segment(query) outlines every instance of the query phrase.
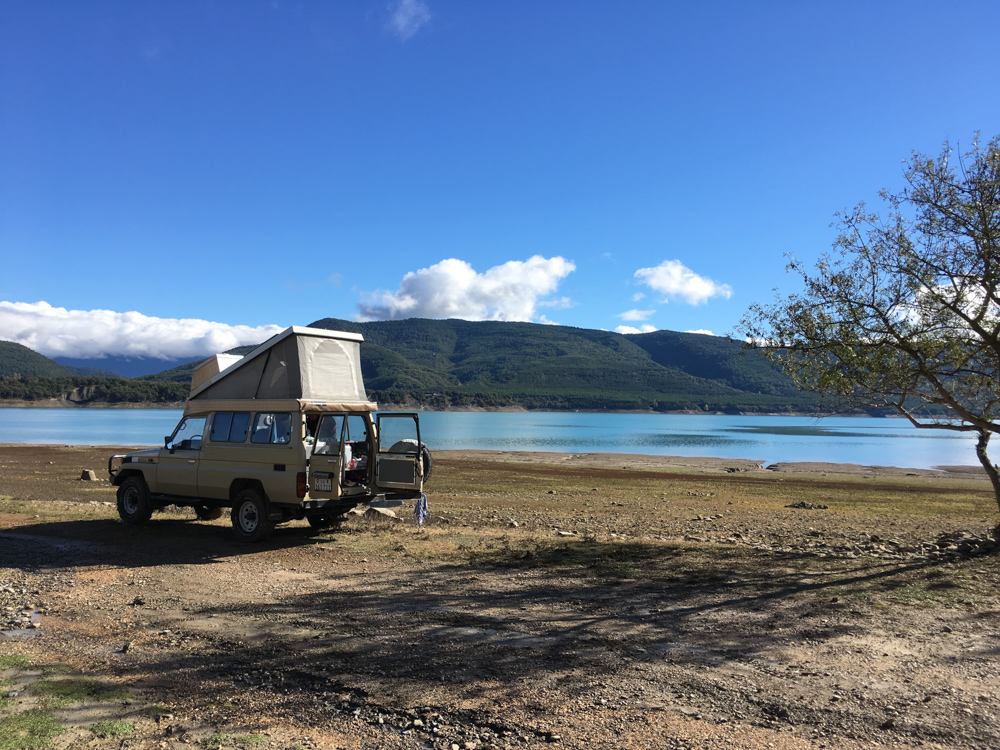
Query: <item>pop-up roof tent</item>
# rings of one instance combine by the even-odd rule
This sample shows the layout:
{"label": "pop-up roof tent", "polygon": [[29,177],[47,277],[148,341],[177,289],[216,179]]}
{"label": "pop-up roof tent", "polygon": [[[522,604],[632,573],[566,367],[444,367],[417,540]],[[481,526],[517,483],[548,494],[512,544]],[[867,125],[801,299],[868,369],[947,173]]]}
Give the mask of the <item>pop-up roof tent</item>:
{"label": "pop-up roof tent", "polygon": [[302,327],[290,327],[267,341],[244,357],[234,359],[233,355],[217,355],[199,365],[192,378],[192,389],[185,407],[185,415],[237,410],[300,411],[372,411],[378,406],[368,400],[363,383],[360,362],[360,347],[363,337],[359,334]]}

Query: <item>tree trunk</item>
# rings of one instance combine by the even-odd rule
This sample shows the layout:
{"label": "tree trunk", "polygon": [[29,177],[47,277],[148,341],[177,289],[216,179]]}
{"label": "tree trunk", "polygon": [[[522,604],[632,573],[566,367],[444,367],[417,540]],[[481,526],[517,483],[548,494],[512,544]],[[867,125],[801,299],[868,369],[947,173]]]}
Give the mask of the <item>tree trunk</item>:
{"label": "tree trunk", "polygon": [[[993,487],[998,506],[998,510],[1000,510],[1000,473],[997,466],[990,461],[987,454],[987,448],[991,435],[989,431],[982,429],[978,431],[978,439],[976,449],[976,454],[990,479]],[[1000,524],[998,524],[994,531],[996,537],[1000,538]]]}

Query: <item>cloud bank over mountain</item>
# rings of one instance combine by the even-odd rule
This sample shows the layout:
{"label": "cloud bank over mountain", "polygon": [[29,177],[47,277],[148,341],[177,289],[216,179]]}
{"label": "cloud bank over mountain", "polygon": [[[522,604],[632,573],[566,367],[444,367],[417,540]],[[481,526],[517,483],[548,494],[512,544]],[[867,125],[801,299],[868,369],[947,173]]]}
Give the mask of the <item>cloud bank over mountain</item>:
{"label": "cloud bank over mountain", "polygon": [[89,358],[116,357],[153,358],[167,360],[204,357],[243,345],[258,344],[285,328],[277,325],[256,326],[237,326],[197,319],[178,319],[150,317],[137,312],[118,312],[107,310],[71,310],[53,306],[46,302],[27,303],[0,301],[0,339],[18,343],[49,357]]}

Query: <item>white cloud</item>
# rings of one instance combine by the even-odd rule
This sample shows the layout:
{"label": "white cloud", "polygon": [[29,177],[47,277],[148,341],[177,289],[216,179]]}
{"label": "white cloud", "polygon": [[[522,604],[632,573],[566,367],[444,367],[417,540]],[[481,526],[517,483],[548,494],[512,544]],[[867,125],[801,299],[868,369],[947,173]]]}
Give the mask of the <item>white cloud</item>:
{"label": "white cloud", "polygon": [[[416,317],[431,318],[457,318],[472,320],[531,321],[536,317],[536,308],[546,303],[539,298],[554,292],[562,279],[575,270],[575,264],[561,257],[545,258],[536,255],[525,261],[510,261],[479,274],[468,262],[453,258],[405,275],[395,293],[384,292],[373,294],[369,303],[359,302],[357,320],[384,320]],[[552,306],[562,306],[561,300]]]}
{"label": "white cloud", "polygon": [[700,334],[712,336],[716,336],[711,330],[705,329],[696,329],[694,330],[688,330],[684,331],[685,333]]}
{"label": "white cloud", "polygon": [[23,303],[0,301],[0,339],[16,342],[44,355],[52,357],[97,358],[107,356],[146,357],[164,359],[205,357],[237,346],[260,343],[284,329],[280,326],[236,326],[196,319],[178,319],[150,317],[137,312],[118,312],[107,310],[80,311],[54,307],[45,302]]}
{"label": "white cloud", "polygon": [[546,307],[562,309],[566,309],[577,306],[576,304],[570,297],[562,297],[556,300],[540,301],[536,303],[540,307]]}
{"label": "white cloud", "polygon": [[633,294],[631,298],[633,302],[638,302],[645,298],[645,294],[641,292],[636,292],[638,293]]}
{"label": "white cloud", "polygon": [[430,20],[431,14],[427,5],[419,0],[397,0],[388,6],[391,15],[387,24],[390,31],[404,41],[411,37],[425,24]]}
{"label": "white cloud", "polygon": [[652,268],[642,268],[636,271],[634,276],[648,286],[664,295],[668,299],[681,299],[689,304],[695,305],[705,302],[710,298],[718,296],[730,298],[732,294],[732,288],[727,284],[720,284],[706,277],[700,276],[686,267],[679,260],[670,260]]}
{"label": "white cloud", "polygon": [[619,314],[616,316],[625,321],[640,321],[648,319],[653,314],[657,311],[653,310],[643,310],[633,309]]}
{"label": "white cloud", "polygon": [[630,334],[649,333],[658,330],[656,327],[649,324],[645,324],[637,328],[624,325],[619,326],[614,329],[616,333],[625,334]]}

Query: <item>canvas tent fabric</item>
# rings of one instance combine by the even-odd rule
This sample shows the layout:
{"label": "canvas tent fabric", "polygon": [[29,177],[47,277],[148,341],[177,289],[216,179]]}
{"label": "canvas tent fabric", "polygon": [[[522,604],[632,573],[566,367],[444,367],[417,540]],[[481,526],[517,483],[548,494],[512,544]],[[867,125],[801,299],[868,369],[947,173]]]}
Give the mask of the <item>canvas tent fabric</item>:
{"label": "canvas tent fabric", "polygon": [[220,353],[209,358],[198,364],[192,374],[191,387],[192,389],[196,388],[203,383],[238,361],[243,358],[239,355],[235,355]]}
{"label": "canvas tent fabric", "polygon": [[243,408],[293,409],[312,408],[322,410],[374,410],[376,405],[368,401],[362,378],[359,347],[364,338],[359,334],[292,326],[269,340],[253,351],[208,380],[193,387],[184,411],[189,414],[220,410],[219,402],[226,402],[222,409]]}

